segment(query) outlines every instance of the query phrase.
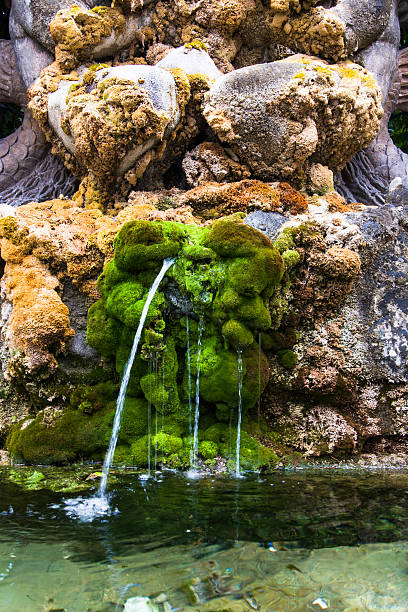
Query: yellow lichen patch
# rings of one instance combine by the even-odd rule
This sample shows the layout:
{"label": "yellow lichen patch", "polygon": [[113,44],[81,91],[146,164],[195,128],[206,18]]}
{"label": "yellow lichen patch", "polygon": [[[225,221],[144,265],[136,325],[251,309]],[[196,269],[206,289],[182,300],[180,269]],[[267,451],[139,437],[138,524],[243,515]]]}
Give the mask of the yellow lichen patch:
{"label": "yellow lichen patch", "polygon": [[312,119],[317,129],[318,139],[316,148],[310,159],[312,163],[320,163],[334,171],[340,171],[353,155],[367,146],[376,136],[380,127],[380,120],[383,114],[381,89],[371,74],[362,67],[349,61],[330,65],[323,60],[297,54],[280,61],[284,63],[293,63],[303,66],[305,75],[299,78],[299,71],[291,79],[271,105],[271,110],[277,109],[286,117],[298,122],[303,116]]}
{"label": "yellow lichen patch", "polygon": [[271,1],[275,6],[271,12],[278,11],[278,4],[281,7],[273,19],[269,20],[270,33],[275,41],[286,46],[295,51],[317,56],[336,61],[345,57],[346,53],[345,43],[346,25],[332,10],[321,7],[315,7],[305,11],[301,11],[298,15],[290,15],[288,11],[292,8],[290,0],[281,0],[277,2]]}
{"label": "yellow lichen patch", "polygon": [[93,208],[102,211],[106,208],[109,201],[109,193],[100,182],[96,183],[92,174],[90,174],[82,180],[77,192],[73,195],[73,200],[80,205],[82,205],[87,208]]}
{"label": "yellow lichen patch", "polygon": [[70,59],[74,63],[89,57],[96,46],[114,32],[118,33],[124,28],[125,19],[120,9],[102,7],[98,7],[88,10],[75,6],[60,10],[50,25],[51,34],[56,44],[56,60],[61,64],[70,63]]}
{"label": "yellow lichen patch", "polygon": [[169,70],[173,76],[176,85],[177,95],[177,101],[181,111],[182,115],[189,100],[191,95],[191,90],[190,81],[186,73],[181,69],[177,68]]}
{"label": "yellow lichen patch", "polygon": [[205,43],[202,41],[198,39],[196,39],[186,44],[185,47],[187,49],[195,49],[200,50],[207,51],[207,47]]}
{"label": "yellow lichen patch", "polygon": [[96,178],[106,183],[115,177],[115,172],[124,156],[138,145],[142,145],[151,139],[161,142],[169,117],[155,109],[146,90],[132,81],[123,79],[109,78],[98,83],[95,89],[89,93],[85,93],[81,90],[70,97],[65,116],[75,141],[75,148],[78,159],[85,168],[91,169]]}
{"label": "yellow lichen patch", "polygon": [[285,13],[294,12],[298,13],[302,10],[308,10],[312,6],[317,4],[319,0],[270,0],[270,6],[273,12],[280,13]]}

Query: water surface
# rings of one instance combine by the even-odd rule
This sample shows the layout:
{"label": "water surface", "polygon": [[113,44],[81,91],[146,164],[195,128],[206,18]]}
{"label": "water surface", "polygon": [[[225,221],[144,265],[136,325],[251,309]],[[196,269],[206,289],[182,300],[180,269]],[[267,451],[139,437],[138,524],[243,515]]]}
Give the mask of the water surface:
{"label": "water surface", "polygon": [[[0,612],[67,610],[71,612],[102,612],[121,610],[128,599],[135,597],[150,597],[153,610],[243,611],[256,609],[266,612],[317,610],[406,612],[408,605],[408,471],[307,470],[277,473],[271,476],[236,479],[211,478],[190,480],[179,474],[167,473],[158,475],[156,480],[141,481],[135,471],[118,475],[109,492],[112,514],[89,523],[67,516],[65,500],[76,496],[48,491],[25,491],[8,480],[9,469],[0,470]],[[96,489],[77,494],[87,498],[95,494]]]}

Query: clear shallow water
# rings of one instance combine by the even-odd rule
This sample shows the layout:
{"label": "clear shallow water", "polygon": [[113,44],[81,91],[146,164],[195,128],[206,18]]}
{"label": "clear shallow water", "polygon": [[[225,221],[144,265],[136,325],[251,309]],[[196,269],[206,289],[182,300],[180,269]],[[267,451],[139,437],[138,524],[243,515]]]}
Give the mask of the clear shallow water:
{"label": "clear shallow water", "polygon": [[[160,599],[152,610],[244,611],[257,609],[266,612],[322,610],[326,604],[334,611],[376,611],[407,612],[408,602],[408,471],[374,472],[312,470],[279,473],[261,480],[256,477],[236,480],[206,479],[188,481],[183,476],[169,473],[160,477],[161,482],[139,480],[135,472],[120,475],[111,487],[110,504],[117,512],[88,523],[67,517],[65,500],[76,496],[43,491],[25,491],[7,480],[7,468],[0,472],[0,612],[67,610],[71,612],[100,612],[122,610],[127,599],[140,596]],[[81,496],[90,498],[96,491],[85,491]]]}

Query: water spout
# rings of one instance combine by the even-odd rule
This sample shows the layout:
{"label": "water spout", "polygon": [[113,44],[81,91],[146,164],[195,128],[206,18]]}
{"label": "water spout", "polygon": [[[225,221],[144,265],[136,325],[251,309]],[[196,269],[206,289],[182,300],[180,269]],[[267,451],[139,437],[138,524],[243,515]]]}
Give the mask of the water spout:
{"label": "water spout", "polygon": [[124,372],[117,401],[113,427],[109,447],[105,457],[102,471],[102,475],[98,493],[98,498],[105,498],[108,477],[115,451],[121,422],[122,413],[131,372],[146,318],[148,313],[149,307],[157,290],[159,285],[167,271],[174,264],[174,259],[169,258],[164,260],[162,267],[152,286],[149,291],[134,339],[132,347]]}
{"label": "water spout", "polygon": [[199,411],[199,406],[200,398],[199,394],[200,388],[201,355],[202,345],[202,337],[204,329],[204,320],[200,317],[198,329],[198,338],[197,345],[198,349],[197,354],[197,373],[196,382],[195,405],[194,430],[193,441],[193,453],[192,468],[197,470],[198,442]]}
{"label": "water spout", "polygon": [[236,478],[240,478],[240,447],[241,431],[242,409],[242,395],[243,373],[243,368],[242,351],[238,351],[238,418],[237,429],[236,450],[235,473]]}
{"label": "water spout", "polygon": [[191,441],[190,456],[190,466],[193,466],[194,454],[193,438],[192,421],[192,417],[191,384],[191,363],[190,344],[190,340],[189,319],[187,314],[186,316],[186,324],[187,346],[187,363],[188,385],[188,394],[189,416],[189,436]]}

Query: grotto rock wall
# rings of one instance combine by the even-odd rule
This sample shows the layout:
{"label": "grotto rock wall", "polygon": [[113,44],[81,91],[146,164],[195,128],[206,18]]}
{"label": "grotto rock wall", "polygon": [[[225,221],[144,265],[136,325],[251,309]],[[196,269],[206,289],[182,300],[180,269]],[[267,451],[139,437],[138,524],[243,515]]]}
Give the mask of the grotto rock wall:
{"label": "grotto rock wall", "polygon": [[[200,371],[200,457],[211,466],[231,460],[237,433],[238,386],[242,356],[243,395],[242,465],[249,468],[267,468],[279,463],[407,451],[406,205],[406,157],[392,145],[385,127],[398,98],[398,3],[345,0],[323,3],[302,0],[173,2],[85,1],[79,3],[13,0],[7,68],[0,82],[0,90],[9,88],[15,100],[29,91],[25,125],[1,146],[11,170],[0,196],[1,284],[1,320],[0,441],[17,461],[55,463],[101,458],[108,443],[120,380],[148,290],[165,256],[176,259],[154,300],[130,382],[116,457],[118,463],[142,466],[159,447],[164,464],[184,468],[191,460],[191,412]],[[27,140],[26,151],[41,149],[41,159],[28,160],[26,177],[17,154]],[[21,79],[11,78],[10,66],[17,66]],[[159,427],[150,438],[145,434],[149,425]]]}

